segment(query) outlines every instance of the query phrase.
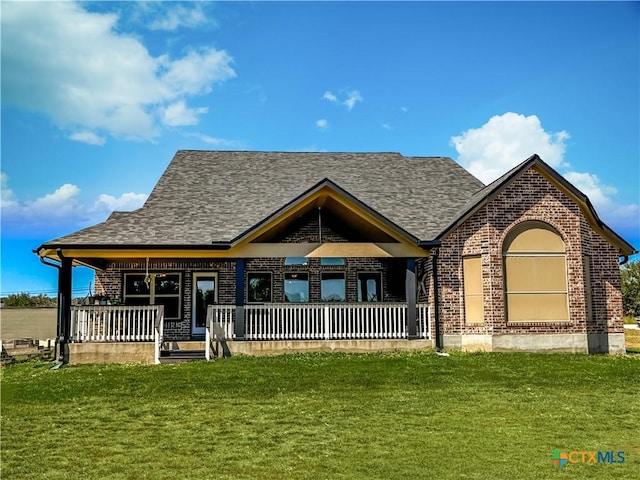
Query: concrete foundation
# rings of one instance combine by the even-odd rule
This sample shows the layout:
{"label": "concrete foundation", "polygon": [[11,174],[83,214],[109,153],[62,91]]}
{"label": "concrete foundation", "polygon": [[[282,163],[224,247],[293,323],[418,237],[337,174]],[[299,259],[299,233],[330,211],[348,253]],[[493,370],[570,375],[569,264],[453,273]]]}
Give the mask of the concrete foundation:
{"label": "concrete foundation", "polygon": [[69,349],[69,364],[92,364],[117,363],[154,364],[155,360],[155,344],[152,342],[112,342],[108,343],[88,342],[86,343],[71,343],[68,345]]}
{"label": "concrete foundation", "polygon": [[625,353],[624,333],[614,334],[515,334],[493,335],[443,335],[443,345],[445,349],[472,351],[518,352],[565,353],[598,353],[621,354]]}
{"label": "concrete foundation", "polygon": [[434,345],[433,340],[420,339],[416,340],[396,339],[365,339],[361,340],[314,340],[282,341],[238,341],[224,342],[220,345],[219,354],[225,353],[233,356],[238,354],[255,356],[266,355],[275,355],[289,353],[334,352],[368,353],[402,351],[413,351],[433,349]]}
{"label": "concrete foundation", "polygon": [[443,335],[443,348],[448,349],[467,351],[493,351],[492,340],[492,335],[484,335],[474,334],[472,335]]}
{"label": "concrete foundation", "polygon": [[[443,345],[445,349],[468,351],[573,353],[598,353],[625,354],[625,343],[624,332],[615,334],[548,334],[466,335],[443,335]],[[368,353],[402,351],[420,351],[434,348],[434,340],[378,339],[366,339],[362,340],[314,340],[282,341],[225,341],[218,344],[218,356],[250,355],[255,356],[291,353],[334,352]],[[116,342],[104,343],[73,343],[69,344],[69,364],[106,363],[123,363],[154,364],[154,342],[120,343]],[[169,342],[167,347],[176,350],[200,350],[204,348],[204,342]]]}

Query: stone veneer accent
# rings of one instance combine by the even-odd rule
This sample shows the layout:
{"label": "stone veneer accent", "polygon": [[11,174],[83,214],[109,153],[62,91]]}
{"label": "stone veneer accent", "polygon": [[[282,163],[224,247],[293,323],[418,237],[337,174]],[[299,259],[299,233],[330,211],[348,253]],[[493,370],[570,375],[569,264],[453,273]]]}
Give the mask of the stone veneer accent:
{"label": "stone veneer accent", "polygon": [[[584,334],[598,336],[623,333],[619,266],[617,250],[592,229],[578,205],[534,168],[530,168],[504,188],[482,208],[444,238],[439,249],[438,273],[441,334],[445,336],[463,335],[566,334]],[[515,225],[532,220],[545,222],[557,230],[565,242],[569,301],[569,322],[509,323],[505,318],[503,271],[503,245],[505,238]],[[479,325],[466,325],[464,319],[464,306],[462,260],[467,255],[480,255],[482,260],[484,323]],[[430,260],[421,261],[430,304],[434,305]],[[590,261],[591,296],[587,298],[584,261]],[[587,303],[591,301],[591,315]]]}

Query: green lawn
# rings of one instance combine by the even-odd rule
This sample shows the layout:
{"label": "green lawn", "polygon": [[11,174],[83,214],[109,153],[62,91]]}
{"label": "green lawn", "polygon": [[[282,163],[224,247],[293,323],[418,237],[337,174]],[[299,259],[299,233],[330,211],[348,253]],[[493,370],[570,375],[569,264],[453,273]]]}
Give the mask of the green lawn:
{"label": "green lawn", "polygon": [[[77,366],[52,370],[34,363],[7,367],[2,370],[2,478],[13,479],[165,479],[323,479],[410,479],[414,478],[513,479],[640,478],[640,355],[612,356],[508,354],[453,354],[447,357],[428,354],[365,355],[325,354],[233,359],[168,366]],[[626,461],[618,464],[568,464],[560,468],[549,460],[554,451],[623,451]]]}

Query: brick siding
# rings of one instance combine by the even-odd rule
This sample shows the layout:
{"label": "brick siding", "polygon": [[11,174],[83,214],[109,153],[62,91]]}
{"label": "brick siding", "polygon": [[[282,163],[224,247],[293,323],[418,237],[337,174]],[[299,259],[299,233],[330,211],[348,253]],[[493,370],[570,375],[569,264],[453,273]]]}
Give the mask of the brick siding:
{"label": "brick siding", "polygon": [[[320,266],[320,258],[310,258],[307,265],[284,265],[285,258],[255,258],[246,260],[245,269],[245,285],[247,276],[253,272],[270,272],[272,277],[272,302],[279,303],[284,301],[284,276],[286,272],[306,272],[309,276],[309,294],[311,303],[319,303],[321,299],[321,280],[322,272],[344,272],[346,283],[346,302],[357,302],[357,277],[360,272],[381,273],[383,302],[400,302],[405,300],[404,279],[406,263],[404,259],[370,258],[345,258],[345,265],[335,266]],[[163,272],[178,272],[182,274],[181,291],[181,321],[165,321],[165,337],[174,340],[191,338],[192,294],[192,283],[193,273],[202,272],[215,272],[218,276],[218,304],[236,304],[236,260],[202,259],[149,259],[148,273]],[[134,259],[109,262],[105,270],[96,272],[95,283],[97,295],[105,295],[117,303],[121,303],[123,296],[123,281],[125,273],[144,273],[146,269],[146,259]],[[318,242],[318,218],[313,215],[307,215],[289,225],[278,240],[283,243]],[[353,240],[349,228],[340,226],[337,220],[333,219],[322,226],[323,241],[332,242],[345,242]],[[245,286],[245,302],[247,301],[247,290]]]}
{"label": "brick siding", "polygon": [[[218,279],[218,302],[222,304],[235,304],[235,262],[213,259],[149,259],[148,273],[163,272],[176,272],[182,274],[181,291],[181,307],[182,319],[178,321],[166,321],[164,328],[166,339],[187,339],[191,337],[192,283],[193,273],[203,272],[210,273],[217,273]],[[95,279],[95,289],[97,295],[106,295],[117,303],[121,303],[123,296],[123,279],[125,273],[144,273],[146,269],[146,259],[133,259],[132,260],[116,261],[110,262],[105,270],[96,272]]]}
{"label": "brick siding", "polygon": [[[594,333],[618,333],[623,331],[618,254],[615,248],[590,227],[579,206],[535,169],[529,169],[503,189],[482,208],[444,238],[438,252],[439,315],[442,334]],[[558,231],[565,243],[568,281],[569,322],[508,323],[505,318],[503,271],[503,244],[510,231],[519,223],[532,220],[546,222]],[[284,302],[284,277],[286,272],[308,272],[310,303],[320,302],[321,272],[345,272],[347,302],[357,302],[357,277],[360,272],[381,273],[383,302],[405,302],[405,259],[369,258],[346,258],[343,266],[321,266],[319,258],[310,258],[307,265],[284,265],[285,258],[256,258],[246,260],[245,275],[255,272],[271,272],[273,302]],[[192,284],[193,272],[216,272],[218,276],[218,303],[234,305],[236,297],[235,261],[215,259],[150,259],[149,272],[181,272],[182,320],[165,324],[167,338],[186,339],[191,335]],[[468,255],[480,255],[482,268],[484,323],[477,325],[465,325],[462,259]],[[117,301],[122,299],[124,272],[145,272],[145,259],[111,261],[105,270],[96,273],[96,294],[108,296]],[[285,243],[319,242],[319,222],[314,211],[295,221],[269,241]],[[418,301],[430,303],[434,312],[433,258],[422,258],[417,261]],[[341,223],[339,219],[328,216],[322,227],[322,240],[329,242],[363,241],[362,235]],[[585,261],[590,261],[590,278],[591,298],[586,298]]]}
{"label": "brick siding", "polygon": [[[462,334],[584,333],[618,333],[623,331],[618,251],[591,228],[578,205],[536,170],[532,168],[510,183],[483,207],[443,239],[438,260],[440,320],[443,334],[455,335]],[[546,322],[510,323],[506,321],[503,275],[503,243],[514,226],[527,221],[542,221],[557,229],[565,244],[568,284],[569,322]],[[480,255],[482,268],[484,323],[479,325],[466,325],[464,319],[464,303],[462,258],[469,255]],[[430,260],[421,261],[430,304],[434,304]],[[583,262],[591,260],[591,299],[587,298]],[[591,320],[588,320],[588,304],[590,300],[592,311]],[[421,301],[427,296],[421,292]]]}

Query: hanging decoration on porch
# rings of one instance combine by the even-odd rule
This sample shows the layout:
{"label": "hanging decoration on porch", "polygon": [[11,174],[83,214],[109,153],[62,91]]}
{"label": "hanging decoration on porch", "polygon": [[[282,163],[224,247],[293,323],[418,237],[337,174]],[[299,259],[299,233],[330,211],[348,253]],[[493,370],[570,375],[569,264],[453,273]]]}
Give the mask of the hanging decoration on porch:
{"label": "hanging decoration on porch", "polygon": [[146,261],[145,276],[144,281],[148,289],[150,286],[151,281],[151,277],[149,274],[149,259],[147,256]]}

